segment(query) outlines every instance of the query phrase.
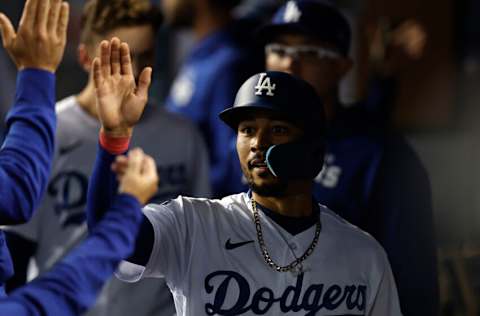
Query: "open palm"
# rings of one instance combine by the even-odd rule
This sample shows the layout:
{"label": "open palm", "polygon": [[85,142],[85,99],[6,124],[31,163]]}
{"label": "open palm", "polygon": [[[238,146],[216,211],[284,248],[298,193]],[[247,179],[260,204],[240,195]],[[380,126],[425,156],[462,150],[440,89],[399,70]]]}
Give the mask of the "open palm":
{"label": "open palm", "polygon": [[148,100],[148,89],[150,85],[152,71],[150,67],[145,68],[141,73],[137,88],[133,74],[128,44],[120,42],[119,38],[114,38],[109,42],[104,40],[100,45],[100,58],[95,58],[93,63],[94,79],[97,101],[98,113],[104,132],[111,136],[115,136],[122,137],[131,135],[134,125],[139,121]]}

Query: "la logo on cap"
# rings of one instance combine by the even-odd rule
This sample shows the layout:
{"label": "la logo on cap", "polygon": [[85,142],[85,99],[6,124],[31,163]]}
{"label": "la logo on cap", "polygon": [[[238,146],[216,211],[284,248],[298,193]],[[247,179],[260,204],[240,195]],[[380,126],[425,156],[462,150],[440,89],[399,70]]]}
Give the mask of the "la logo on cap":
{"label": "la logo on cap", "polygon": [[298,22],[301,17],[302,13],[299,9],[297,5],[294,1],[289,1],[286,6],[285,12],[284,15],[284,22],[289,23],[293,23]]}
{"label": "la logo on cap", "polygon": [[271,84],[270,76],[269,78],[266,73],[261,73],[258,81],[256,86],[255,87],[255,91],[256,89],[255,95],[263,95],[263,91],[266,90],[266,95],[269,96],[274,96],[273,92],[276,88],[276,84]]}

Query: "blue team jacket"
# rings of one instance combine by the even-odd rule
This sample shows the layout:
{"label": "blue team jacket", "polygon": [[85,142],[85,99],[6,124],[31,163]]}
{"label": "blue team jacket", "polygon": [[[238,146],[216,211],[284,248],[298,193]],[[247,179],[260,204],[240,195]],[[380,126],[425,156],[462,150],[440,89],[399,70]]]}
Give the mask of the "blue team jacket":
{"label": "blue team jacket", "polygon": [[[49,72],[33,69],[26,69],[18,73],[16,96],[14,105],[7,115],[6,124],[7,128],[4,142],[0,151],[0,225],[8,225],[24,223],[30,219],[34,209],[38,204],[46,187],[53,157],[56,120],[54,105],[55,105],[55,75]],[[0,230],[0,296],[4,296],[3,283],[14,274],[10,255],[6,246],[4,233]]]}
{"label": "blue team jacket", "polygon": [[347,220],[375,237],[386,250],[397,285],[403,315],[438,315],[438,292],[436,251],[430,183],[426,170],[418,157],[403,136],[378,124],[360,106],[346,110],[341,110],[337,118],[329,129],[324,170],[315,180],[314,195],[322,204],[326,205]]}

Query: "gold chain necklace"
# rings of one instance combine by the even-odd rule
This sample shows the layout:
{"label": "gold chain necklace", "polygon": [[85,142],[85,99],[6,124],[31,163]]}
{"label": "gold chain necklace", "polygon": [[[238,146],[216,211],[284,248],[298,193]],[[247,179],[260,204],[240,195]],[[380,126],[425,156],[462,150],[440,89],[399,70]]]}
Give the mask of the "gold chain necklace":
{"label": "gold chain necklace", "polygon": [[271,257],[267,249],[263,236],[259,213],[257,209],[256,201],[252,197],[251,201],[253,213],[254,222],[256,230],[257,236],[258,241],[261,249],[262,254],[267,265],[273,269],[278,272],[285,272],[297,270],[302,271],[302,262],[306,260],[313,252],[318,242],[319,237],[321,230],[321,225],[320,216],[316,224],[316,229],[314,238],[308,248],[301,257],[298,258],[289,264],[285,266],[281,266],[275,263]]}

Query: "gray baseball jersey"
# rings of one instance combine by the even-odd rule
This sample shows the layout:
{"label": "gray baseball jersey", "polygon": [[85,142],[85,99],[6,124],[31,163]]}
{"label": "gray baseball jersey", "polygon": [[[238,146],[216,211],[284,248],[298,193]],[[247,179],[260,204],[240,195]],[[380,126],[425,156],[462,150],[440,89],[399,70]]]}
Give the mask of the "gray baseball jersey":
{"label": "gray baseball jersey", "polygon": [[[149,262],[143,267],[124,261],[120,266],[116,276],[124,280],[133,282],[146,277],[164,277],[173,294],[178,315],[331,315],[348,315],[395,316],[401,315],[396,288],[387,258],[382,248],[371,236],[343,220],[325,207],[320,205],[320,216],[322,227],[318,243],[314,251],[303,263],[304,273],[277,272],[267,265],[259,246],[256,229],[252,219],[252,210],[249,194],[241,193],[218,200],[200,199],[181,197],[160,205],[156,204],[147,205],[143,211],[153,226],[155,234],[154,245]],[[302,255],[309,246],[314,236],[315,227],[293,236],[265,215],[260,213],[264,240],[272,258],[278,265],[287,265]]]}
{"label": "gray baseball jersey", "polygon": [[[48,269],[85,236],[87,231],[84,208],[86,201],[88,178],[92,171],[98,143],[99,122],[84,111],[73,96],[57,102],[58,125],[56,139],[57,143],[56,154],[51,177],[46,196],[41,206],[30,223],[9,229],[38,244],[35,260],[40,273]],[[161,202],[167,199],[174,198],[181,194],[200,196],[210,195],[208,172],[208,158],[206,149],[200,135],[192,124],[159,108],[148,106],[140,124],[136,126],[131,146],[138,146],[155,159],[161,180],[157,193],[152,201]],[[98,300],[97,306],[87,315],[172,315],[174,310],[169,291],[162,280],[146,280],[139,285],[132,286],[113,278],[105,287]]]}

